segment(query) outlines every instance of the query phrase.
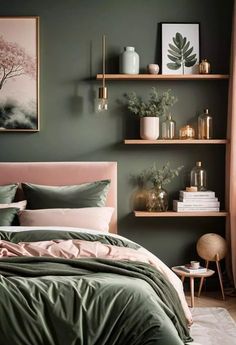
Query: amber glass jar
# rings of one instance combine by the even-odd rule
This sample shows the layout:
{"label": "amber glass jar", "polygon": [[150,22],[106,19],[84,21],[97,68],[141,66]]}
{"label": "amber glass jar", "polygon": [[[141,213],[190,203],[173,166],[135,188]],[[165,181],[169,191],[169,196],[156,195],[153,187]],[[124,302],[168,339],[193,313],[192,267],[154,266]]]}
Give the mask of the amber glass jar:
{"label": "amber glass jar", "polygon": [[198,119],[198,139],[211,139],[213,134],[212,125],[212,121],[213,123],[212,117],[210,114],[208,109],[204,109],[204,113],[199,116]]}

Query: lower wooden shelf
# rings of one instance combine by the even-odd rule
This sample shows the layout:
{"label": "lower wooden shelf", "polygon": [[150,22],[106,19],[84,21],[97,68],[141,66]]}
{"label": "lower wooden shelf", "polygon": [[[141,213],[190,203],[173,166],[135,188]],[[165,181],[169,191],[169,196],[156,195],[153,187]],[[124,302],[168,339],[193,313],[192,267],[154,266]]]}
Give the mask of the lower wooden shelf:
{"label": "lower wooden shelf", "polygon": [[135,218],[136,217],[226,217],[228,214],[229,213],[225,211],[213,212],[178,212],[172,211],[162,212],[158,212],[140,211],[134,211]]}
{"label": "lower wooden shelf", "polygon": [[183,144],[187,145],[192,144],[227,144],[229,141],[226,139],[179,139],[160,139],[154,140],[134,139],[125,139],[124,142],[124,144],[129,145],[151,145],[156,144],[154,145],[163,144]]}

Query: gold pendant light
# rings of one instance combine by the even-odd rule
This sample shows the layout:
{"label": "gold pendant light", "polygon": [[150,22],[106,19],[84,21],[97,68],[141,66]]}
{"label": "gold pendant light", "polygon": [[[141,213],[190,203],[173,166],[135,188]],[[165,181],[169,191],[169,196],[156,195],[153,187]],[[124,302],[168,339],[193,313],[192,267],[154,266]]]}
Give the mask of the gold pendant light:
{"label": "gold pendant light", "polygon": [[105,67],[106,69],[105,63],[106,45],[106,38],[104,34],[102,37],[102,87],[99,87],[98,99],[97,106],[97,112],[107,111],[108,109],[108,91],[106,86],[105,85]]}

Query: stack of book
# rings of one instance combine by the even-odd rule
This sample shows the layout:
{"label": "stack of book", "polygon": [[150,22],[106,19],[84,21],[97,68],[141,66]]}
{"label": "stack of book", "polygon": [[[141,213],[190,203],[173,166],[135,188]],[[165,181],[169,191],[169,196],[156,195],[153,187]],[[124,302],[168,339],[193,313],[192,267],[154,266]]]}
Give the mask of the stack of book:
{"label": "stack of book", "polygon": [[206,212],[216,211],[216,212],[220,210],[220,202],[219,202],[217,197],[215,197],[215,192],[211,191],[198,191],[194,192],[180,191],[179,196],[179,200],[173,200],[173,210],[177,212],[201,212],[208,211]]}

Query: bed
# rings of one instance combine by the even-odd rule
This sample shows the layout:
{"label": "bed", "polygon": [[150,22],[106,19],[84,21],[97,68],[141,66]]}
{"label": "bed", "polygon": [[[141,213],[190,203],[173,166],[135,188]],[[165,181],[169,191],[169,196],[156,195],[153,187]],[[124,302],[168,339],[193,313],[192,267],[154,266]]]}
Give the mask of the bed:
{"label": "bed", "polygon": [[[8,212],[13,212],[14,220],[20,218],[20,225],[0,225],[0,333],[0,345],[8,344],[13,345],[125,345],[181,345],[192,341],[188,325],[191,321],[191,315],[185,300],[181,281],[163,262],[139,245],[117,234],[117,166],[115,162],[52,162],[47,163],[0,163],[0,202],[3,208],[0,213],[7,220],[9,216]],[[1,188],[6,193],[5,186],[9,186],[7,192],[14,195],[14,200],[1,199]],[[26,197],[27,205],[22,205]]]}

